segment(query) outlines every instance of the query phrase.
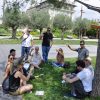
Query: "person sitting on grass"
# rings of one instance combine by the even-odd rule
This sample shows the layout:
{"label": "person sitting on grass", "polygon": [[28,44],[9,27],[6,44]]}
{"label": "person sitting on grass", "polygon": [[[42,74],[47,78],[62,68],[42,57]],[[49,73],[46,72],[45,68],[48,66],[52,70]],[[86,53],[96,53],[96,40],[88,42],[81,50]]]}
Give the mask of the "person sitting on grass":
{"label": "person sitting on grass", "polygon": [[64,54],[62,48],[58,48],[60,49],[56,50],[57,52],[56,60],[58,61],[51,63],[54,65],[52,66],[59,67],[63,67],[64,65]]}
{"label": "person sitting on grass", "polygon": [[[42,59],[40,53],[39,53],[39,47],[38,46],[35,47],[35,52],[33,52],[34,49],[31,50],[30,55],[31,55],[31,57],[29,56],[30,58],[29,58],[29,62],[30,62],[31,66],[35,67],[36,68],[40,69],[40,68],[39,66],[42,63]],[[33,53],[32,53],[33,52]]]}
{"label": "person sitting on grass", "polygon": [[79,61],[76,61],[77,69],[81,71],[75,75],[77,76],[75,76],[70,78],[70,77],[64,74],[62,78],[64,79],[62,80],[66,80],[65,81],[72,84],[73,90],[71,95],[74,97],[79,98],[86,98],[84,97],[89,96],[92,90],[92,86],[93,76],[91,71],[89,70],[91,69],[85,68],[85,62],[81,60],[77,60]]}
{"label": "person sitting on grass", "polygon": [[85,60],[85,67],[90,69],[92,73],[92,74],[94,78],[94,69],[91,63],[92,59],[89,57],[88,56]]}
{"label": "person sitting on grass", "polygon": [[[11,75],[10,73],[9,84],[10,84],[9,93],[13,95],[19,95],[24,93],[28,91],[31,91],[33,87],[34,86],[30,84],[26,84],[26,81],[28,81],[32,73],[33,68],[31,68],[27,77],[23,75],[22,70],[23,66],[23,62],[21,58],[19,61],[18,59],[18,63],[17,66],[12,66],[11,69],[11,73],[10,71]],[[21,81],[23,81],[24,84],[22,85]]]}
{"label": "person sitting on grass", "polygon": [[13,63],[14,59],[12,55],[8,55],[8,61],[6,66],[4,75],[4,79],[8,77],[10,74],[10,70]]}

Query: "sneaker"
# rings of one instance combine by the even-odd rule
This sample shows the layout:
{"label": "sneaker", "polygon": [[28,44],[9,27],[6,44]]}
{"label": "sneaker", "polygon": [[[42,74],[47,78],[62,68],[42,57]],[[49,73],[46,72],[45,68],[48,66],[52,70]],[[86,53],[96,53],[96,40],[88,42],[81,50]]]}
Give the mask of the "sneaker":
{"label": "sneaker", "polygon": [[64,98],[68,98],[75,97],[70,93],[68,93],[64,95]]}

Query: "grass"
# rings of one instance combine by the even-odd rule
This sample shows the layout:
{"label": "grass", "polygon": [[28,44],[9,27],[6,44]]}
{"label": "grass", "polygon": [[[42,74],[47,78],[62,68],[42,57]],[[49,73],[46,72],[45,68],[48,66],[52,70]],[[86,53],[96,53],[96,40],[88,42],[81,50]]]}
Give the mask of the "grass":
{"label": "grass", "polygon": [[[29,80],[31,81],[29,83],[33,84],[33,88],[34,87],[32,92],[31,94],[27,93],[23,95],[23,100],[77,100],[75,99],[70,98],[66,99],[64,98],[64,94],[68,92],[70,89],[70,84],[66,83],[66,85],[62,85],[61,80],[62,82],[62,73],[65,72],[69,73],[73,71],[75,68],[75,60],[77,59],[73,58],[69,58],[71,59],[66,59],[66,61],[70,62],[70,67],[65,69],[63,68],[56,68],[54,67],[50,64],[44,64],[41,66],[42,70],[37,70],[36,68],[34,75],[36,76],[42,74],[44,75],[40,77],[33,80]],[[44,95],[42,96],[36,96],[35,93],[37,90],[42,91],[44,91]],[[87,98],[84,100],[100,100],[100,98],[98,99]],[[95,65],[95,56],[93,59],[93,65]]]}
{"label": "grass", "polygon": [[[54,40],[54,43],[52,44],[58,45],[62,44],[60,45],[64,44],[62,45],[66,44],[75,45],[79,45],[79,42],[81,41],[77,40]],[[0,44],[21,44],[21,40],[19,39],[0,39]],[[92,45],[90,44],[94,45],[97,45],[97,42],[93,41],[86,41],[86,45]],[[41,44],[41,40],[34,40],[35,44]]]}

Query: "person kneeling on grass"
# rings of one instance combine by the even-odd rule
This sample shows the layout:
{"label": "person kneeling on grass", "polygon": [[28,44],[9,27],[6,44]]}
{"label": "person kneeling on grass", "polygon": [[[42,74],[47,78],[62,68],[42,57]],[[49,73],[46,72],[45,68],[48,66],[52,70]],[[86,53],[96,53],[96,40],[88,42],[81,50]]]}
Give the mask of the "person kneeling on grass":
{"label": "person kneeling on grass", "polygon": [[62,48],[58,48],[60,49],[56,50],[57,52],[56,60],[58,61],[52,63],[53,66],[58,67],[63,67],[64,65],[64,54]]}
{"label": "person kneeling on grass", "polygon": [[[13,95],[19,95],[31,90],[32,90],[33,86],[30,84],[26,84],[26,81],[28,81],[31,75],[33,68],[31,68],[27,77],[23,75],[22,71],[23,63],[21,58],[18,62],[18,64],[15,68],[11,68],[11,74],[9,80],[9,85],[10,85],[9,89],[9,93]],[[23,86],[22,84],[23,81]]]}
{"label": "person kneeling on grass", "polygon": [[74,90],[73,91],[72,96],[75,96],[77,98],[83,98],[90,95],[90,94],[92,90],[92,86],[93,76],[91,70],[87,68],[85,68],[85,62],[81,60],[77,60],[79,61],[76,61],[77,69],[81,71],[80,72],[76,74],[76,76],[72,78],[66,77],[68,76],[64,74],[62,78],[64,78],[62,79],[69,83],[71,83]]}

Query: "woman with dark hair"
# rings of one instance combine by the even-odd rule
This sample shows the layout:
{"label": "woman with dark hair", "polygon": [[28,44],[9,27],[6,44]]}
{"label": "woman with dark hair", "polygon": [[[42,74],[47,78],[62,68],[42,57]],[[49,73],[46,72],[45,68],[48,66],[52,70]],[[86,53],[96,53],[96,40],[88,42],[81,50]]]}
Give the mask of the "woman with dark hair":
{"label": "woman with dark hair", "polygon": [[8,61],[6,66],[4,75],[4,79],[8,77],[10,74],[10,70],[13,63],[14,59],[12,55],[8,55]]}
{"label": "woman with dark hair", "polygon": [[9,93],[13,95],[17,95],[22,94],[28,91],[32,90],[33,86],[30,84],[23,84],[22,86],[21,81],[23,81],[23,83],[27,83],[25,82],[28,81],[31,75],[33,68],[30,68],[30,69],[29,73],[27,77],[23,75],[22,69],[23,65],[23,63],[22,59],[19,59],[17,63],[17,66],[12,66],[11,69],[11,73],[9,81],[10,86]]}

